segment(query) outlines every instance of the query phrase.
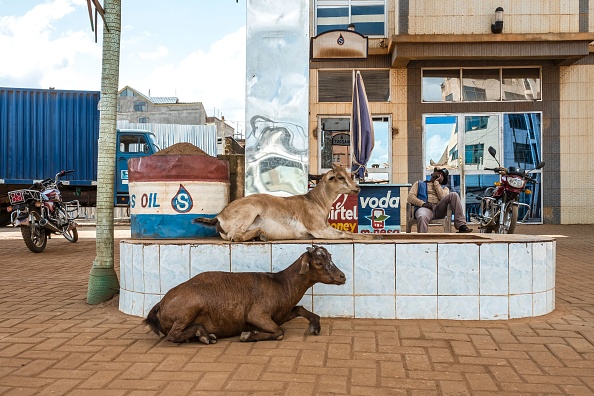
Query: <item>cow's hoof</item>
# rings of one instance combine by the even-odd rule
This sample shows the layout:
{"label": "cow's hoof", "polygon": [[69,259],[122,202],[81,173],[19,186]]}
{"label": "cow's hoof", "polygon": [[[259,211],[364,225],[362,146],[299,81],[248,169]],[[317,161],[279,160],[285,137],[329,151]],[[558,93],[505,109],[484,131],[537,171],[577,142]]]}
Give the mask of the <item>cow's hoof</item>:
{"label": "cow's hoof", "polygon": [[240,336],[240,340],[241,342],[245,342],[249,341],[250,335],[251,337],[251,332],[247,331],[248,332],[242,332]]}
{"label": "cow's hoof", "polygon": [[309,333],[316,335],[319,335],[321,329],[319,323],[317,324],[310,324],[308,329]]}

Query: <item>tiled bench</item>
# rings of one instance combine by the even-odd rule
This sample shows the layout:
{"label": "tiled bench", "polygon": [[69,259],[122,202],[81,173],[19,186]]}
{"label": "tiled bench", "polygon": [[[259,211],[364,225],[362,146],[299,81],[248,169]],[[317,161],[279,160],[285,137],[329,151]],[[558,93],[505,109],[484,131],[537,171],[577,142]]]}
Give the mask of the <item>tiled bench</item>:
{"label": "tiled bench", "polygon": [[[342,286],[317,284],[306,293],[300,304],[324,317],[382,318],[387,319],[436,319],[495,320],[539,316],[553,311],[555,304],[555,239],[545,236],[466,234],[400,234],[391,238],[369,241],[315,241],[329,250],[335,263],[346,275],[348,281]],[[276,272],[285,268],[297,259],[314,241],[303,241],[232,243],[213,238],[192,240],[126,240],[121,242],[120,265],[120,310],[130,315],[145,316],[152,307],[169,289],[201,272],[213,270],[239,272],[251,271]]]}

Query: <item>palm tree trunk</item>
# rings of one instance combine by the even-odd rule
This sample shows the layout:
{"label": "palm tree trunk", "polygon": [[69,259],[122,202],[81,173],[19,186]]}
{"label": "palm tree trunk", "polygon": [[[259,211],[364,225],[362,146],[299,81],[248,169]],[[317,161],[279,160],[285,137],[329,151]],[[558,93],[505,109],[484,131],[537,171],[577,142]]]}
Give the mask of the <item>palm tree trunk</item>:
{"label": "palm tree trunk", "polygon": [[114,185],[116,146],[117,108],[117,95],[119,76],[121,17],[121,0],[105,0],[104,4],[106,24],[103,29],[103,45],[100,110],[100,122],[98,156],[98,165],[96,247],[96,257],[91,270],[89,280],[87,302],[92,305],[107,301],[119,292],[119,283],[114,267],[114,225],[113,221],[114,205]]}

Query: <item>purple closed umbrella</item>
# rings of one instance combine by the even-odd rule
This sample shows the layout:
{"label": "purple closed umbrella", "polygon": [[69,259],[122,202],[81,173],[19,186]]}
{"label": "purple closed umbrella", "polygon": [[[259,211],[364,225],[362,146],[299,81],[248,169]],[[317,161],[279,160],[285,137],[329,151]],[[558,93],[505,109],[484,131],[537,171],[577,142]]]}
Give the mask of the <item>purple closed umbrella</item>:
{"label": "purple closed umbrella", "polygon": [[366,167],[371,155],[374,145],[374,135],[373,124],[370,111],[364,84],[360,71],[357,71],[354,86],[352,103],[351,128],[353,161],[352,170],[356,175],[359,180],[364,180]]}

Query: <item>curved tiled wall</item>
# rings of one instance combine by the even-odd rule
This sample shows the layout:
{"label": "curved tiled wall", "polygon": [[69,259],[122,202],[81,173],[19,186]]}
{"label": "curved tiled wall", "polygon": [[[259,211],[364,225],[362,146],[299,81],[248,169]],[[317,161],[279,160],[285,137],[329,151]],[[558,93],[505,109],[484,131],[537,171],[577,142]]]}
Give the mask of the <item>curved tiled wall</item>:
{"label": "curved tiled wall", "polygon": [[[323,317],[348,317],[361,318],[494,320],[538,316],[551,312],[555,306],[555,242],[553,238],[512,235],[508,236],[495,235],[491,237],[473,237],[467,240],[441,241],[433,239],[394,239],[367,242],[343,241],[314,241],[328,249],[335,263],[346,275],[348,281],[342,286],[317,284],[307,292],[300,304]],[[285,268],[296,260],[312,242],[230,243],[215,239],[165,241],[128,240],[121,242],[120,261],[120,310],[125,313],[144,317],[169,289],[201,272],[213,270],[239,272],[251,271],[276,272]]]}

